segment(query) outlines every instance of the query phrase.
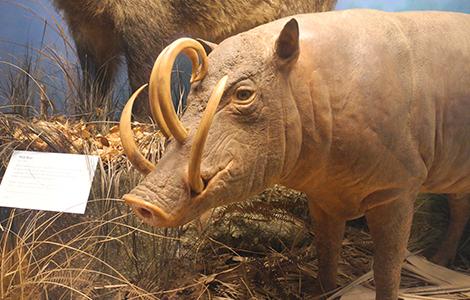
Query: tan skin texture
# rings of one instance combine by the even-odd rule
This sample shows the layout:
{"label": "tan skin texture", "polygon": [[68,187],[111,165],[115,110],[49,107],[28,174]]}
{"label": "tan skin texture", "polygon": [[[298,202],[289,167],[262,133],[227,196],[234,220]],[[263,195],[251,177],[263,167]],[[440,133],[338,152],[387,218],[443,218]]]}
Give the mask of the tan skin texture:
{"label": "tan skin texture", "polygon": [[[309,199],[309,207],[317,226],[317,245],[319,256],[320,287],[325,291],[335,288],[336,270],[345,221],[362,215],[366,216],[375,246],[374,265],[377,300],[397,299],[401,267],[411,226],[414,199],[419,192],[454,194],[450,200],[452,218],[447,239],[434,260],[444,264],[453,258],[457,244],[469,214],[470,174],[470,35],[470,15],[454,13],[387,13],[364,10],[356,10],[295,16],[295,20],[283,19],[259,27],[226,40],[216,47],[209,56],[209,71],[205,79],[192,88],[189,106],[181,121],[190,129],[189,137],[184,144],[171,141],[157,168],[124,198],[144,221],[155,226],[178,226],[194,219],[210,208],[245,199],[277,183],[305,192]],[[206,187],[199,195],[191,194],[187,180],[187,167],[192,140],[202,112],[216,82],[225,75],[229,78],[205,145],[201,168]]]}

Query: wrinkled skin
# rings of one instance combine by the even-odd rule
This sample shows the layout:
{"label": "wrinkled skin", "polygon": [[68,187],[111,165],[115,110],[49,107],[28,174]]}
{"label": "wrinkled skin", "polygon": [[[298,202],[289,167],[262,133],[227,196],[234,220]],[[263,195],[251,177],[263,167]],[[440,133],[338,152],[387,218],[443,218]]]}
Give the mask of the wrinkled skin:
{"label": "wrinkled skin", "polygon": [[[268,88],[274,84],[278,85],[285,80],[284,76],[266,78],[263,73],[268,72],[274,74],[277,66],[270,62],[272,57],[268,56],[265,61],[258,61],[256,68],[253,64],[247,68],[239,68],[230,74],[228,86],[249,86],[253,88],[266,88],[257,91],[255,98],[250,105],[234,105],[233,98],[225,95],[219,106],[224,108],[217,112],[212,126],[216,131],[211,128],[201,166],[203,180],[209,183],[201,195],[193,198],[187,180],[188,155],[191,147],[190,139],[183,145],[171,141],[166,151],[174,155],[164,157],[159,161],[158,170],[173,170],[173,174],[166,172],[153,172],[132,192],[155,204],[166,212],[171,212],[171,221],[157,218],[152,220],[154,226],[175,226],[183,224],[193,219],[209,208],[236,201],[258,193],[280,179],[270,177],[275,174],[280,174],[283,166],[283,147],[276,148],[270,147],[273,143],[283,145],[285,137],[276,134],[284,130],[283,124],[271,118],[282,109],[282,102],[273,101],[278,92]],[[224,51],[215,50],[209,57],[209,76],[192,89],[190,104],[182,119],[183,124],[190,128],[197,128],[201,113],[212,89],[204,89],[203,85],[213,87],[216,81],[224,75],[224,70],[230,65],[236,65],[241,57],[247,55],[237,39],[229,40],[222,43],[232,49],[239,48],[239,53],[227,61]],[[227,66],[216,66],[211,60],[223,61]],[[254,121],[259,122],[261,127],[252,126]],[[172,189],[167,192],[161,194],[161,189]],[[239,81],[249,76],[250,80]],[[261,72],[255,70],[270,68]],[[165,199],[161,199],[166,195],[172,195]],[[260,52],[265,45],[260,45]],[[285,91],[286,98],[290,92]],[[195,133],[192,129],[190,136]],[[230,190],[230,196],[226,193]],[[225,153],[220,155],[215,153]]]}
{"label": "wrinkled skin", "polygon": [[[401,267],[411,226],[414,200],[419,192],[451,194],[451,220],[448,238],[433,260],[445,264],[452,259],[470,211],[470,84],[470,16],[456,13],[387,13],[363,10],[295,16],[295,20],[283,19],[259,27],[223,41],[209,56],[209,72],[205,79],[192,88],[188,109],[181,120],[191,131],[184,145],[171,141],[156,170],[124,198],[144,221],[155,226],[179,226],[197,217],[210,208],[245,199],[277,183],[305,192],[309,199],[309,208],[315,220],[320,273],[319,287],[324,291],[334,289],[338,257],[346,221],[365,214],[375,246],[374,265],[377,299],[397,299]],[[192,193],[187,181],[187,169],[191,142],[206,102],[216,81],[227,73],[229,80],[206,142],[201,168],[206,187],[198,196]],[[247,98],[246,90],[254,92]]]}

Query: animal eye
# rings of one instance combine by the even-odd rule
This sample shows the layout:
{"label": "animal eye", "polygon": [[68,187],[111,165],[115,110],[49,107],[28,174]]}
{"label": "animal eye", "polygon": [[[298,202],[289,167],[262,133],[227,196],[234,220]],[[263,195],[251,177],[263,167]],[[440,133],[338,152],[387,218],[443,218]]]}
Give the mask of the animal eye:
{"label": "animal eye", "polygon": [[253,91],[252,90],[244,89],[240,89],[236,91],[236,96],[238,100],[247,100],[253,95]]}

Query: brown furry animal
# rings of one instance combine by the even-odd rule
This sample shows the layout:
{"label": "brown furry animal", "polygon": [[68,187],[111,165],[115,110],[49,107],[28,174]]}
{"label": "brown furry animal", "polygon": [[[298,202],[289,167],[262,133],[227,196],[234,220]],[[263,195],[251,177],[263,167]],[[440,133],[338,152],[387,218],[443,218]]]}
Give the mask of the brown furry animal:
{"label": "brown furry animal", "polygon": [[181,0],[166,1],[150,0],[84,0],[80,1],[60,0],[53,0],[54,5],[62,12],[75,41],[82,69],[90,80],[85,86],[91,87],[90,82],[97,88],[99,95],[104,96],[110,89],[120,61],[119,57],[124,56],[127,63],[129,80],[133,91],[148,80],[151,66],[162,49],[176,38],[183,36],[197,37],[211,41],[218,42],[227,37],[281,17],[301,13],[332,10],[337,0],[229,0],[225,1]]}

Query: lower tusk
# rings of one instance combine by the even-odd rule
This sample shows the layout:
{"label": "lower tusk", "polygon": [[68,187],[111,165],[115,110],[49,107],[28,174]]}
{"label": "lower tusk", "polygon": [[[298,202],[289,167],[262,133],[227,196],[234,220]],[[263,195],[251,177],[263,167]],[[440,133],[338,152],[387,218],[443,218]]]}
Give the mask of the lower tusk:
{"label": "lower tusk", "polygon": [[190,184],[192,191],[198,194],[204,190],[204,183],[201,177],[200,170],[203,150],[212,121],[219,103],[223,95],[228,76],[226,75],[217,83],[209,99],[206,109],[203,114],[200,124],[195,135],[191,150],[190,159],[188,169],[189,184]]}
{"label": "lower tusk", "polygon": [[138,96],[147,85],[147,83],[135,91],[129,99],[124,108],[121,115],[119,127],[120,133],[121,142],[125,153],[127,157],[134,167],[136,167],[139,171],[145,175],[151,172],[156,168],[155,165],[145,158],[140,152],[135,142],[131,126],[131,119],[133,103]]}

